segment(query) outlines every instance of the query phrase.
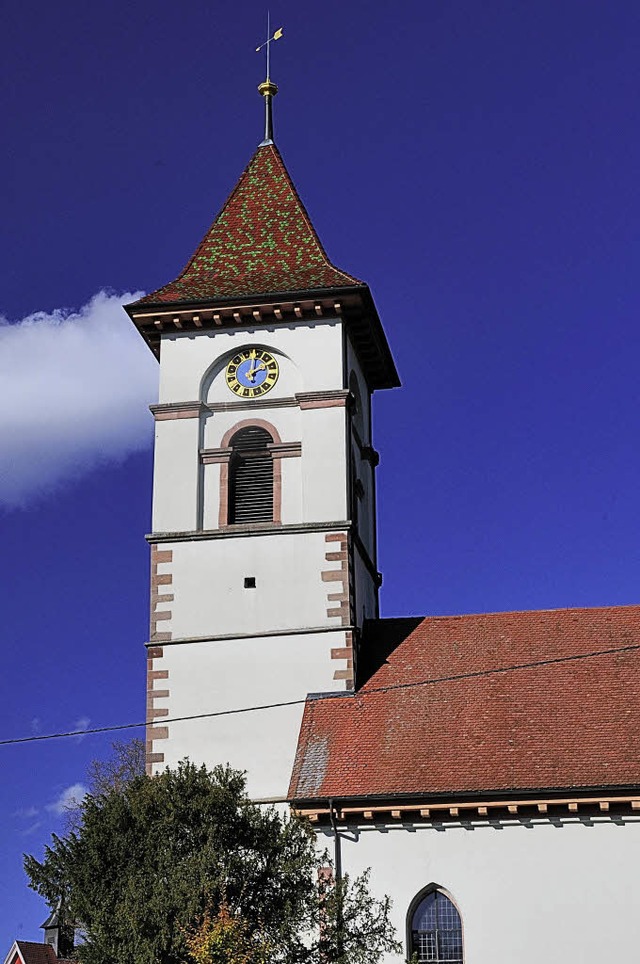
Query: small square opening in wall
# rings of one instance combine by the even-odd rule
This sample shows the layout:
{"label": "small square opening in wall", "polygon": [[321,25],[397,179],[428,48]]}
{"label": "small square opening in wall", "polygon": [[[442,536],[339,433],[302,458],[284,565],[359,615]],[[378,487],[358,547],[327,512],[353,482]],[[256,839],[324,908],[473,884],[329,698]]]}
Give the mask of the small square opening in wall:
{"label": "small square opening in wall", "polygon": [[244,577],[244,589],[256,589],[256,578],[252,576]]}

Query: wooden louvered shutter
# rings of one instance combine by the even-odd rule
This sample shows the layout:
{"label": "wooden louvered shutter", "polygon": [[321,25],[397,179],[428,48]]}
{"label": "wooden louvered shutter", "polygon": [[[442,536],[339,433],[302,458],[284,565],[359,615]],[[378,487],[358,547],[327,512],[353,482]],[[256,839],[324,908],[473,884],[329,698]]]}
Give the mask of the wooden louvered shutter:
{"label": "wooden louvered shutter", "polygon": [[273,462],[271,454],[267,447],[273,440],[267,431],[256,426],[251,426],[238,432],[231,440],[232,453],[230,465],[229,520],[231,524],[273,521]]}

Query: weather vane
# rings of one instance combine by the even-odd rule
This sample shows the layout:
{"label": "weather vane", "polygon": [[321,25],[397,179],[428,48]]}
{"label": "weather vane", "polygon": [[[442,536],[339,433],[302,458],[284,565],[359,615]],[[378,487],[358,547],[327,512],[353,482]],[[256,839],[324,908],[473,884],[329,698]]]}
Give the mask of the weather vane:
{"label": "weather vane", "polygon": [[283,27],[278,28],[271,36],[270,16],[268,12],[267,19],[267,40],[256,48],[256,53],[266,47],[266,80],[258,86],[258,91],[265,99],[265,136],[260,146],[273,144],[273,133],[272,102],[273,98],[278,91],[277,85],[270,80],[270,47],[272,42],[281,38],[283,34]]}
{"label": "weather vane", "polygon": [[270,46],[272,42],[281,38],[283,34],[283,28],[281,27],[276,30],[271,37],[270,18],[269,12],[267,15],[267,40],[256,48],[256,53],[266,47],[266,79],[268,83],[270,79]]}

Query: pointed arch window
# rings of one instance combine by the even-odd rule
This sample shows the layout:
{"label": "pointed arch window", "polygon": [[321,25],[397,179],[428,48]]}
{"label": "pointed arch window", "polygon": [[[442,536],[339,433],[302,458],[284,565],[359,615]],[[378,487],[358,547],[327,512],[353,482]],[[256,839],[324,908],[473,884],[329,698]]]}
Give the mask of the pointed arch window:
{"label": "pointed arch window", "polygon": [[409,916],[409,959],[415,956],[415,960],[420,964],[464,964],[463,951],[462,924],[459,912],[450,898],[441,889],[433,888],[418,897],[414,903]]}
{"label": "pointed arch window", "polygon": [[235,433],[230,441],[231,453],[229,469],[228,523],[233,524],[244,524],[258,522],[272,522],[274,518],[274,470],[272,453],[269,447],[273,442],[272,436],[263,428],[253,425],[242,429]]}

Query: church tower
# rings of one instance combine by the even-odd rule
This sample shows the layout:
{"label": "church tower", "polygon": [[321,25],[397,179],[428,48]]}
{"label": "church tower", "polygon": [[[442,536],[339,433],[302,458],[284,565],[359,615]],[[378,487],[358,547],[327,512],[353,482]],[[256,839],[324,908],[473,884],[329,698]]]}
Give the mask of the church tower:
{"label": "church tower", "polygon": [[[306,693],[353,689],[357,669],[358,647],[364,621],[378,616],[375,492],[376,455],[371,436],[371,396],[375,390],[398,386],[398,377],[368,286],[330,263],[273,141],[270,112],[276,85],[268,81],[259,88],[265,98],[266,134],[221,211],[179,277],[125,309],[160,363],[159,403],[152,407],[156,425],[151,548],[151,608],[148,650],[148,765],[150,773],[187,756],[194,762],[225,763],[247,771],[249,792],[255,798],[285,796]],[[228,711],[274,704],[279,707],[236,714]]]}

